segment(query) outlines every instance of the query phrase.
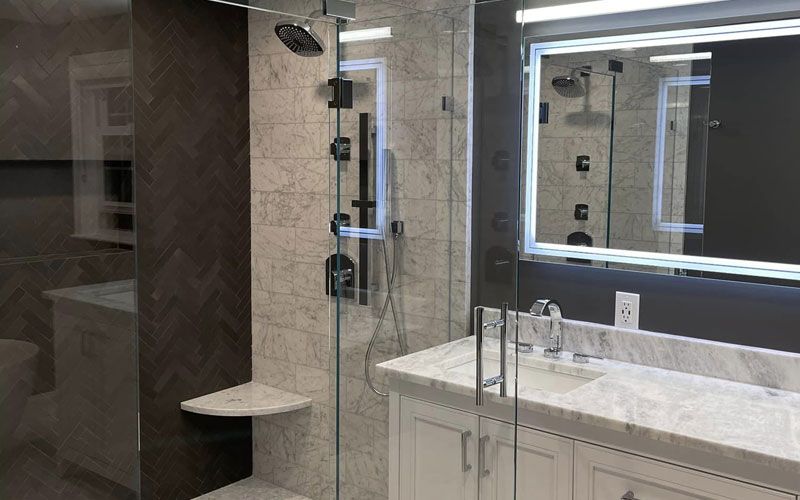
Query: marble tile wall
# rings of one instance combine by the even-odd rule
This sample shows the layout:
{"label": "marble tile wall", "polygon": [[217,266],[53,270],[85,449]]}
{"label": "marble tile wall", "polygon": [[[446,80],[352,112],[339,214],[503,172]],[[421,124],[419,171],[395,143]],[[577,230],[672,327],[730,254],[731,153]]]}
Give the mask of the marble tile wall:
{"label": "marble tile wall", "polygon": [[328,163],[329,121],[327,80],[335,67],[335,32],[331,25],[319,22],[314,26],[329,50],[320,58],[303,58],[289,52],[274,34],[274,25],[282,16],[249,11],[251,165],[253,380],[313,398],[313,407],[287,414],[253,419],[253,457],[255,476],[314,499],[328,498],[332,490],[331,459],[329,341],[329,305],[324,286],[324,265],[330,243],[328,229]]}
{"label": "marble tile wall", "polygon": [[[340,55],[342,60],[384,58],[387,68],[389,205],[386,220],[403,220],[406,232],[395,243],[388,237],[386,247],[377,241],[370,242],[369,305],[342,299],[340,309],[339,386],[336,382],[335,304],[325,295],[324,264],[336,244],[327,227],[335,207],[336,163],[329,163],[327,147],[334,134],[335,115],[328,113],[326,79],[335,72],[335,56],[330,48],[323,58],[303,59],[289,53],[272,34],[277,17],[262,13],[250,13],[250,47],[253,268],[253,380],[312,397],[313,407],[289,415],[254,418],[254,475],[313,499],[329,498],[333,490],[335,421],[338,395],[341,445],[339,453],[342,496],[349,499],[380,499],[388,496],[388,400],[372,393],[365,382],[364,361],[368,341],[377,325],[388,287],[383,257],[397,256],[394,296],[399,329],[406,335],[412,352],[467,335],[467,161],[466,104],[469,41],[468,10],[459,9],[437,14],[419,13],[367,23],[352,23],[348,29],[391,25],[394,37],[386,41],[347,44]],[[342,135],[353,139],[353,160],[341,164],[341,208],[358,224],[357,211],[349,203],[358,196],[358,112],[375,112],[375,80],[363,71],[344,75],[355,80],[355,107],[342,112]],[[370,365],[400,355],[391,309],[382,324]],[[358,263],[358,240],[341,239],[341,251]],[[332,48],[334,31],[318,24],[314,26]],[[455,96],[454,111],[442,111],[441,96]],[[384,389],[383,380],[376,376],[377,386]]]}

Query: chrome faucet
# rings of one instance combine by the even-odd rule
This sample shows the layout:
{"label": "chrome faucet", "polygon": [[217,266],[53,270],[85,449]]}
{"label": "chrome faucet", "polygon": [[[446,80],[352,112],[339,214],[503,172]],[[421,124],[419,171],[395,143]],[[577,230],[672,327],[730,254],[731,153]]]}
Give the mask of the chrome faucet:
{"label": "chrome faucet", "polygon": [[550,323],[549,346],[544,351],[545,358],[556,359],[560,357],[562,350],[562,311],[559,303],[554,300],[548,299],[540,299],[533,304],[530,310],[530,314],[535,317],[544,317],[546,311],[550,318]]}

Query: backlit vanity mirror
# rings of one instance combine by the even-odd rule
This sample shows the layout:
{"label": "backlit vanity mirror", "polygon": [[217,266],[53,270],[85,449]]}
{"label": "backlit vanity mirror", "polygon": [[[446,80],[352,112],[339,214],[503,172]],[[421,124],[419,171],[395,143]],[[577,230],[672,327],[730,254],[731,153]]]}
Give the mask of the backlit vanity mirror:
{"label": "backlit vanity mirror", "polygon": [[800,280],[800,224],[797,219],[800,196],[800,81],[800,22],[793,20],[678,31],[530,44],[526,74],[526,119],[524,249],[530,259],[688,275],[734,275],[786,280]]}

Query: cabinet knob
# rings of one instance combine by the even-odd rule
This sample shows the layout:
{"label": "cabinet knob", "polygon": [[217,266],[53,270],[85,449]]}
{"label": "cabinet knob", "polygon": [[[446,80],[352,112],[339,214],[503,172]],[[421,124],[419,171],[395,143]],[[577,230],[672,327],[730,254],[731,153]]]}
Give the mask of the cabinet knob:
{"label": "cabinet knob", "polygon": [[621,498],[620,500],[640,500],[638,499],[637,499],[634,492],[632,491],[627,491]]}

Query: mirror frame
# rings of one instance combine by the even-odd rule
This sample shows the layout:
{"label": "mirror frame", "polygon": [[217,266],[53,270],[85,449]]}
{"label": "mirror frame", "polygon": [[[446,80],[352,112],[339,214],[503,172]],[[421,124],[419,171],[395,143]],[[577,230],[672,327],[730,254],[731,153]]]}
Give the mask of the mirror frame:
{"label": "mirror frame", "polygon": [[539,121],[541,64],[543,56],[584,52],[610,51],[628,48],[646,48],[725,41],[780,37],[800,35],[800,19],[787,20],[627,35],[568,40],[530,44],[530,69],[527,126],[527,142],[524,240],[521,258],[532,260],[535,255],[591,260],[651,267],[661,267],[779,279],[800,280],[800,265],[702,256],[683,255],[593,247],[582,247],[536,241]]}

